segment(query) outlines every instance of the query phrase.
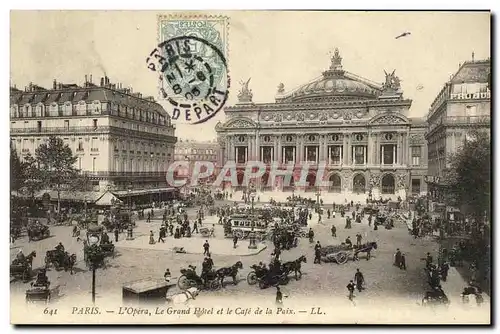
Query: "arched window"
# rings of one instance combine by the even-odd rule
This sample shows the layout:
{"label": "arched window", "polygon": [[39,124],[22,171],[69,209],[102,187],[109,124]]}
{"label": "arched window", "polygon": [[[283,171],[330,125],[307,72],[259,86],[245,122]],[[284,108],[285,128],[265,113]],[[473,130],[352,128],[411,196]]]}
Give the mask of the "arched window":
{"label": "arched window", "polygon": [[366,182],[365,177],[361,174],[357,174],[353,179],[353,192],[356,193],[365,193],[366,189]]}
{"label": "arched window", "polygon": [[329,187],[328,191],[330,192],[339,193],[341,192],[341,179],[339,175],[337,174],[332,174],[329,179]]}
{"label": "arched window", "polygon": [[391,174],[387,174],[383,176],[382,181],[382,193],[385,194],[394,194],[395,192],[395,180],[393,175]]}

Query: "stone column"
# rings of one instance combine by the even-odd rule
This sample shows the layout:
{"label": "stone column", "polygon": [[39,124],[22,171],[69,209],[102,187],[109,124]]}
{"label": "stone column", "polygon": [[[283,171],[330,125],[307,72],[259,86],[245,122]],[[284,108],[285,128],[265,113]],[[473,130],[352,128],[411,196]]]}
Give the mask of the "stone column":
{"label": "stone column", "polygon": [[275,136],[274,140],[273,157],[272,161],[278,161],[278,136]]}
{"label": "stone column", "polygon": [[296,163],[299,163],[303,161],[303,150],[302,135],[300,135],[297,137],[298,155],[296,161]]}
{"label": "stone column", "polygon": [[373,163],[372,159],[373,157],[373,152],[372,154],[373,146],[371,134],[371,131],[369,131],[368,133],[367,156],[367,161],[368,165],[372,165]]}
{"label": "stone column", "polygon": [[280,164],[282,161],[282,137],[280,134],[278,137],[278,149],[277,153],[278,161]]}
{"label": "stone column", "polygon": [[261,134],[257,133],[255,139],[255,144],[256,160],[260,160],[261,158],[260,151],[261,153],[260,140],[260,135]]}
{"label": "stone column", "polygon": [[350,134],[347,134],[346,143],[346,154],[346,165],[351,165],[352,145],[351,147],[351,138]]}
{"label": "stone column", "polygon": [[377,133],[372,136],[374,143],[374,150],[373,161],[375,165],[379,165],[380,163],[379,158],[380,154],[379,135],[378,133]]}

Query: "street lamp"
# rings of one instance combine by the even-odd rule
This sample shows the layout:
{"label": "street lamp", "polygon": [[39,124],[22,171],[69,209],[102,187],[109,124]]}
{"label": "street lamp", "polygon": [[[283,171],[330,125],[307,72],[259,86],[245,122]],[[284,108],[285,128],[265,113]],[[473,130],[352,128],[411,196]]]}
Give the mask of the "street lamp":
{"label": "street lamp", "polygon": [[95,304],[95,284],[96,286],[95,279],[96,281],[95,275],[96,269],[102,265],[103,261],[103,253],[99,245],[100,239],[100,235],[96,232],[92,232],[88,237],[88,241],[89,245],[86,251],[87,255],[88,262],[92,271],[92,303]]}
{"label": "street lamp", "polygon": [[320,213],[320,209],[319,211],[320,205],[320,195],[321,195],[319,186],[317,187],[316,198],[316,209],[318,214]]}

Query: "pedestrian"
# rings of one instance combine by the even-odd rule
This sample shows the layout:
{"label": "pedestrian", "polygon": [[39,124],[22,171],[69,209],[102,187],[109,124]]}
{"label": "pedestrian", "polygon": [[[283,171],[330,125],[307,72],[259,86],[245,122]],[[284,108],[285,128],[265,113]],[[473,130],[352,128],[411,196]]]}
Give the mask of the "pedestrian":
{"label": "pedestrian", "polygon": [[313,263],[316,264],[321,264],[321,245],[318,249],[315,245],[315,255]]}
{"label": "pedestrian", "polygon": [[362,236],[359,232],[357,235],[356,233],[356,237],[357,245],[358,247],[362,245]]}
{"label": "pedestrian", "polygon": [[195,233],[199,233],[198,229],[198,225],[195,219],[193,226],[193,228],[192,232]]}
{"label": "pedestrian", "polygon": [[164,243],[164,239],[162,239],[166,236],[165,233],[165,229],[163,226],[160,228],[159,235],[158,244],[161,240],[162,243]]}
{"label": "pedestrian", "polygon": [[336,212],[337,211],[333,210],[332,215],[333,218],[337,217],[336,216]]}
{"label": "pedestrian", "polygon": [[401,261],[400,265],[400,269],[405,270],[406,270],[406,260],[404,252],[402,255],[401,253],[401,256],[400,261]]}
{"label": "pedestrian", "polygon": [[331,212],[329,208],[327,211],[327,218],[330,219],[331,217]]}
{"label": "pedestrian", "polygon": [[441,266],[441,277],[444,282],[446,282],[448,274],[449,269],[449,265],[448,262],[444,262]]}
{"label": "pedestrian", "polygon": [[400,267],[401,265],[401,252],[399,248],[398,247],[394,256],[394,266]]}
{"label": "pedestrian", "polygon": [[276,297],[276,305],[278,306],[282,306],[283,304],[283,295],[281,291],[279,286],[275,287],[277,288]]}
{"label": "pedestrian", "polygon": [[311,227],[308,233],[309,241],[311,243],[313,243],[314,239],[314,232]]}
{"label": "pedestrian", "polygon": [[114,230],[115,242],[118,242],[119,235],[119,231],[116,227]]}
{"label": "pedestrian", "polygon": [[167,268],[165,273],[164,274],[164,278],[166,282],[170,282],[171,276],[170,270]]}
{"label": "pedestrian", "polygon": [[350,236],[348,236],[345,241],[345,244],[349,246],[349,248],[352,248],[352,241],[350,240]]}
{"label": "pedestrian", "polygon": [[332,233],[332,237],[336,237],[336,229],[335,225],[332,225],[331,231]]}
{"label": "pedestrian", "polygon": [[237,246],[238,239],[237,235],[234,235],[233,240],[233,248],[236,248]]}
{"label": "pedestrian", "polygon": [[348,296],[349,300],[351,300],[352,301],[354,297],[355,283],[354,285],[353,280],[350,280],[349,284],[346,286],[348,290],[349,294]]}
{"label": "pedestrian", "polygon": [[357,288],[360,293],[363,290],[364,278],[363,274],[360,272],[359,267],[356,272],[354,277],[355,279]]}
{"label": "pedestrian", "polygon": [[146,222],[149,223],[151,222],[151,216],[150,211],[149,213],[148,211],[147,218]]}
{"label": "pedestrian", "polygon": [[372,218],[372,214],[370,214],[368,218],[368,224],[371,228]]}
{"label": "pedestrian", "polygon": [[212,228],[210,230],[210,235],[208,236],[212,237],[215,237],[215,224],[213,224]]}
{"label": "pedestrian", "polygon": [[210,246],[208,242],[208,241],[207,239],[203,245],[204,251],[203,255],[209,254],[209,250]]}
{"label": "pedestrian", "polygon": [[150,232],[149,244],[155,244],[154,234],[152,230]]}

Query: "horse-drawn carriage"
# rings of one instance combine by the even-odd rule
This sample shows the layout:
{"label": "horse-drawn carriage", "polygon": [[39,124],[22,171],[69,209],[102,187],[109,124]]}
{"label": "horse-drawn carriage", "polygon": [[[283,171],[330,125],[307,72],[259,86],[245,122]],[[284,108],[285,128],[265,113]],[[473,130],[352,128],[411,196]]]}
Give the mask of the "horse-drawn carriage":
{"label": "horse-drawn carriage", "polygon": [[286,285],[289,281],[289,274],[294,273],[296,281],[302,277],[301,266],[301,262],[307,263],[307,258],[303,255],[295,260],[286,262],[282,264],[276,261],[270,264],[270,269],[256,265],[251,265],[252,271],[247,276],[247,281],[249,285],[254,285],[258,283],[260,288],[264,289],[271,286]]}
{"label": "horse-drawn carriage", "polygon": [[321,256],[321,260],[325,262],[335,262],[339,264],[344,264],[348,261],[351,256],[353,260],[359,260],[359,253],[366,253],[366,259],[369,260],[371,256],[371,251],[377,248],[377,242],[368,242],[359,246],[349,246],[348,244],[334,245],[327,246],[321,248],[320,252]]}
{"label": "horse-drawn carriage", "polygon": [[448,298],[445,293],[440,286],[438,286],[433,288],[433,291],[427,291],[424,296],[422,300],[422,306],[448,306],[450,302]]}
{"label": "horse-drawn carriage", "polygon": [[349,256],[352,252],[352,248],[345,244],[340,245],[332,245],[320,248],[321,260],[324,262],[335,262],[339,264],[344,264],[349,260]]}
{"label": "horse-drawn carriage", "polygon": [[257,241],[263,240],[268,233],[268,223],[261,218],[261,217],[243,214],[237,214],[231,216],[229,220],[224,224],[224,231],[225,237],[229,237],[231,238],[235,236],[239,239],[245,239],[249,236],[253,228]]}
{"label": "horse-drawn carriage", "polygon": [[36,257],[36,251],[32,251],[29,255],[21,259],[17,259],[17,258],[13,260],[10,266],[10,275],[16,279],[20,279],[24,282],[26,282],[33,276],[32,267],[33,258]]}
{"label": "horse-drawn carriage", "polygon": [[243,269],[242,261],[237,261],[235,264],[229,267],[223,267],[213,271],[213,269],[201,276],[196,275],[196,267],[190,266],[186,269],[181,269],[182,276],[178,278],[178,285],[181,290],[186,290],[192,287],[195,287],[201,290],[206,288],[214,290],[224,286],[224,279],[227,277],[231,277],[235,286],[238,282],[237,278],[239,269]]}
{"label": "horse-drawn carriage", "polygon": [[36,241],[44,239],[49,237],[50,235],[50,230],[48,226],[40,223],[41,222],[36,221],[32,221],[28,223],[27,228],[27,233],[30,241]]}
{"label": "horse-drawn carriage", "polygon": [[26,302],[29,303],[39,302],[42,301],[48,304],[50,300],[51,296],[51,292],[49,288],[50,284],[46,275],[46,270],[42,270],[38,273],[36,281],[31,283],[31,288],[26,291]]}
{"label": "horse-drawn carriage", "polygon": [[[200,276],[196,274],[196,267],[190,267],[187,269],[180,269],[182,275],[178,278],[178,287],[182,290],[186,290],[192,287],[195,287],[201,290],[201,289],[205,288],[205,284]],[[206,274],[206,288],[213,290],[217,290],[220,286],[218,278],[216,272],[213,270]]]}

